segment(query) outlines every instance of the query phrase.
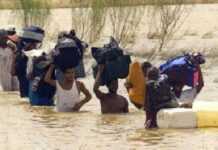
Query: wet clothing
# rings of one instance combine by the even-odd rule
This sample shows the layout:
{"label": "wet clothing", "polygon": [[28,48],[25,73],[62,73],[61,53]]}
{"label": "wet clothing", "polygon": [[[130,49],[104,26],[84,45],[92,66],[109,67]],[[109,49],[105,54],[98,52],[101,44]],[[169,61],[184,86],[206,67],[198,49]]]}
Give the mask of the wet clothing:
{"label": "wet clothing", "polygon": [[26,76],[22,75],[17,75],[17,76],[19,83],[19,87],[20,95],[23,99],[23,97],[28,97],[29,87],[29,82]]}
{"label": "wet clothing", "polygon": [[56,92],[57,96],[56,109],[58,112],[72,112],[74,111],[74,107],[77,103],[81,102],[80,97],[79,91],[77,87],[76,81],[74,81],[71,89],[70,90],[66,90],[62,88],[58,81],[56,83],[57,88]]}
{"label": "wet clothing", "polygon": [[163,108],[166,108],[171,107],[171,103],[173,107],[174,105],[175,98],[171,90],[171,88],[167,80],[167,76],[163,75],[157,80],[158,81],[152,80],[148,81],[147,84],[147,94],[145,104],[145,109],[148,111],[158,111]]}
{"label": "wet clothing", "polygon": [[15,74],[17,77],[19,81],[20,95],[22,97],[28,97],[29,93],[29,82],[27,78],[27,68],[28,58],[24,53],[23,51],[32,50],[32,48],[26,48],[28,47],[30,43],[41,43],[44,37],[44,30],[39,27],[35,26],[24,27],[23,29],[18,35],[20,40],[16,43],[17,48],[15,62]]}
{"label": "wet clothing", "polygon": [[0,69],[1,67],[0,76],[0,92],[1,90],[4,91],[11,91],[18,90],[18,82],[16,78],[17,77],[12,76],[11,73],[12,56],[12,53],[10,49],[9,48],[3,49],[0,48]]}
{"label": "wet clothing", "polygon": [[15,72],[18,79],[19,83],[20,96],[23,97],[28,97],[29,81],[28,81],[26,72],[28,59],[27,56],[26,56],[21,52],[17,54],[15,62]]}
{"label": "wet clothing", "polygon": [[185,85],[193,88],[197,86],[199,90],[198,91],[199,93],[202,88],[204,83],[203,84],[203,79],[201,71],[200,65],[194,64],[191,60],[191,56],[187,55],[183,55],[185,56],[179,56],[169,60],[165,63],[160,66],[160,70],[161,74],[167,74],[169,79],[168,78],[170,86],[173,87],[173,91],[174,91],[177,97],[180,97],[182,90]]}
{"label": "wet clothing", "polygon": [[[30,104],[33,106],[52,106],[54,105],[53,96],[51,97],[45,96],[41,96],[37,91],[33,91],[32,88],[32,82],[30,82],[29,93]],[[44,92],[49,94],[50,90],[45,88],[44,90],[45,90]]]}
{"label": "wet clothing", "polygon": [[[47,63],[46,57],[42,55],[33,59],[32,61],[29,61],[29,68],[31,75],[30,85],[29,90],[29,97],[31,105],[48,106],[52,106],[53,104],[53,100],[55,93],[56,88],[52,86],[45,82],[44,81],[44,77],[46,72],[48,68],[49,60]],[[52,74],[53,79],[54,78],[54,74]]]}
{"label": "wet clothing", "polygon": [[179,106],[172,92],[169,84],[167,80],[167,76],[163,75],[156,81],[155,80],[151,80],[147,82],[147,91],[146,98],[144,106],[145,106],[144,108],[146,112],[146,123],[148,128],[157,127],[156,119],[156,115],[159,110],[165,108],[174,108]]}

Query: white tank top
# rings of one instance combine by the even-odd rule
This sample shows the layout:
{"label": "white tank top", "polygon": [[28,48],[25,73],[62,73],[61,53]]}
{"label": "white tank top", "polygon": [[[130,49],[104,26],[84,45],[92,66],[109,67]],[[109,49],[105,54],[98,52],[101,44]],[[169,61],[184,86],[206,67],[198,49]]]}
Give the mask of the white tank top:
{"label": "white tank top", "polygon": [[56,106],[56,110],[60,112],[72,112],[75,105],[76,104],[81,101],[80,98],[79,92],[77,88],[76,81],[73,82],[73,85],[71,89],[70,90],[66,90],[62,88],[58,81],[56,81],[57,91],[56,90],[57,99]]}

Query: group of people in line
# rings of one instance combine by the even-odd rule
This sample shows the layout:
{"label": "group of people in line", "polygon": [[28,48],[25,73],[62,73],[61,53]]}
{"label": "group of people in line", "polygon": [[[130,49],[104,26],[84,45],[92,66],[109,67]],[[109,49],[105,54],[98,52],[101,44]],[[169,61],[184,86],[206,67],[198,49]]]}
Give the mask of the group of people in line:
{"label": "group of people in line", "polygon": [[[58,112],[74,112],[79,110],[93,98],[90,92],[87,88],[84,82],[78,80],[78,68],[71,65],[64,65],[66,60],[61,60],[58,68],[55,61],[58,61],[57,55],[63,54],[56,49],[60,48],[59,42],[64,41],[74,41],[74,43],[79,49],[82,61],[83,52],[87,45],[84,46],[84,42],[77,38],[74,30],[67,32],[61,32],[58,37],[57,46],[48,54],[42,54],[41,56],[33,58],[31,64],[25,53],[34,49],[39,49],[41,46],[45,35],[45,31],[39,27],[34,26],[24,27],[21,33],[5,34],[4,39],[8,39],[5,42],[5,46],[11,49],[12,53],[11,74],[17,77],[19,84],[20,97],[29,98],[31,105],[46,106],[54,106]],[[205,63],[205,59],[201,53],[192,53],[179,56],[169,60],[158,68],[146,61],[140,64],[144,76],[145,96],[143,104],[134,103],[134,102],[130,100],[138,109],[144,109],[146,116],[145,126],[148,128],[157,128],[157,121],[156,116],[158,111],[164,108],[187,107],[191,107],[193,100],[190,102],[183,101],[183,95],[188,92],[183,90],[185,85],[192,87],[191,89],[194,99],[201,90],[204,85],[203,78],[200,65]],[[96,96],[100,100],[101,110],[102,114],[111,113],[128,113],[129,111],[127,98],[117,93],[119,85],[119,79],[114,79],[105,84],[109,92],[103,92],[100,88],[102,85],[100,80],[106,66],[105,64],[98,64],[93,90]],[[134,88],[132,83],[127,79],[124,85],[128,91],[132,88]],[[86,95],[81,99],[81,94]],[[70,47],[67,45],[62,43],[63,46]],[[35,64],[37,61],[41,62]],[[54,98],[56,102],[54,104]]]}

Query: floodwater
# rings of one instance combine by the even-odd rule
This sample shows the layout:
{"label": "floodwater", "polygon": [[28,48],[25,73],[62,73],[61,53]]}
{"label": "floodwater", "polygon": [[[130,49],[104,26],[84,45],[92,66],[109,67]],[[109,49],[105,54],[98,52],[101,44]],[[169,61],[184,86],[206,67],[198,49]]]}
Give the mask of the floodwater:
{"label": "floodwater", "polygon": [[[130,104],[130,114],[110,115],[102,115],[100,112],[100,105],[98,100],[94,97],[89,103],[85,105],[79,113],[59,113],[55,112],[53,107],[31,107],[27,101],[20,99],[17,92],[0,92],[0,149],[5,150],[53,150],[112,150],[142,150],[147,149],[155,150],[159,149],[168,150],[182,150],[186,149],[195,150],[218,150],[218,128],[204,129],[171,129],[145,130],[143,125],[145,118],[143,110],[136,110],[132,104]],[[217,97],[217,86],[214,90],[209,86],[204,89],[197,100],[208,96],[203,93],[208,90],[216,94],[211,96]],[[93,80],[90,75],[87,79],[83,80],[90,91],[92,88]],[[127,96],[121,80],[119,91],[123,95]],[[209,82],[208,78],[205,79],[212,86],[216,86]]]}
{"label": "floodwater", "polygon": [[[52,107],[31,107],[27,101],[19,98],[18,92],[0,92],[0,150],[142,150],[146,149],[153,150],[182,150],[186,149],[195,150],[218,150],[218,128],[198,129],[170,129],[144,130],[144,123],[145,117],[143,111],[139,111],[130,103],[130,113],[125,115],[102,115],[100,112],[100,104],[94,95],[92,100],[82,108],[81,112],[77,113],[56,113]],[[188,40],[194,41],[189,46],[196,45],[196,38],[198,41],[202,34],[212,31],[215,33],[218,26],[217,22],[218,14],[218,5],[198,6],[193,13],[191,13],[184,26],[184,30],[187,29],[194,30],[197,35],[193,38]],[[208,64],[203,67],[203,71],[205,78],[205,86],[203,90],[197,98],[197,100],[212,101],[216,101],[218,96],[218,78],[217,76],[218,72],[217,61],[208,58]],[[56,10],[52,16],[53,22],[51,27],[54,31],[56,28],[65,29],[70,29],[70,23],[69,10]],[[94,82],[91,75],[82,80],[91,92],[92,88]],[[123,81],[121,81],[119,91],[123,95],[127,97],[127,93],[123,86]],[[206,39],[212,47],[217,39],[215,34],[213,39]],[[2,24],[13,23],[7,17]],[[90,61],[88,61],[86,68],[90,74]],[[10,16],[7,11],[0,15],[2,17],[5,15]],[[197,46],[201,45],[201,40]],[[66,18],[61,17],[65,14]],[[200,24],[203,19],[203,25]],[[202,46],[206,45],[203,42]]]}

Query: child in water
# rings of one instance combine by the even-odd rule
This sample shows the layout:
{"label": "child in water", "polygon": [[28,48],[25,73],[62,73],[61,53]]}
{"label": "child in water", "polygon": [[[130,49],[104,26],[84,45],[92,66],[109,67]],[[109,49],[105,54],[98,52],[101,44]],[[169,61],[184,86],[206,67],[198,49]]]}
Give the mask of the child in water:
{"label": "child in water", "polygon": [[[90,93],[83,83],[84,82],[78,81],[75,78],[75,70],[72,68],[62,68],[63,76],[64,76],[62,81],[53,80],[52,78],[52,74],[54,70],[54,65],[51,65],[44,79],[45,81],[51,85],[56,87],[57,102],[56,103],[56,110],[60,112],[70,112],[79,111],[81,107],[85,104],[90,101],[91,97],[91,95]],[[85,96],[85,98],[81,100],[80,97],[80,92],[82,92]]]}
{"label": "child in water", "polygon": [[95,82],[94,87],[94,92],[96,96],[100,101],[101,106],[101,110],[102,114],[111,113],[115,114],[116,113],[128,113],[129,111],[128,106],[128,102],[125,97],[122,96],[117,93],[118,87],[118,79],[111,81],[106,85],[108,89],[108,91],[109,92],[105,93],[100,90],[100,87],[101,75],[103,71],[105,66],[103,65],[99,65],[98,67],[98,71]]}

